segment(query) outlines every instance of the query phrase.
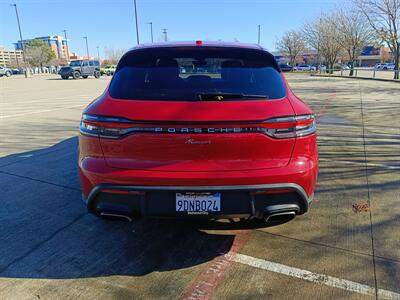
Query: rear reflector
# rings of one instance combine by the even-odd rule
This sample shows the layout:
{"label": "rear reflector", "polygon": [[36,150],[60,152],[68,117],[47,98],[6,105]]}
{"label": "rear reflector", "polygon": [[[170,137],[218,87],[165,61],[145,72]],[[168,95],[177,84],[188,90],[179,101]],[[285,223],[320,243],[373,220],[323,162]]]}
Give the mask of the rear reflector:
{"label": "rear reflector", "polygon": [[253,196],[261,195],[274,194],[284,193],[293,192],[293,190],[289,189],[272,189],[271,190],[257,191],[251,192],[249,193]]}
{"label": "rear reflector", "polygon": [[100,191],[103,193],[117,194],[134,195],[143,195],[146,193],[142,191],[131,191],[127,190],[109,189],[104,189]]}

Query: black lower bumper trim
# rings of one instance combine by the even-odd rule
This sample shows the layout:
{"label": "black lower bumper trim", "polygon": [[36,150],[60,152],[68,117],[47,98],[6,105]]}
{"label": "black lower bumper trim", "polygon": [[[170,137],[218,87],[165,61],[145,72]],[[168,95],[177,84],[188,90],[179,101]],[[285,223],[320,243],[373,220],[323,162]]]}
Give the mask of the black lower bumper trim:
{"label": "black lower bumper trim", "polygon": [[[91,192],[86,201],[89,211],[98,215],[102,212],[106,212],[112,214],[123,214],[132,217],[145,216],[168,217],[182,217],[217,218],[237,216],[244,217],[252,216],[261,218],[269,214],[284,211],[293,210],[297,214],[302,214],[307,212],[312,199],[308,198],[303,188],[296,184],[290,183],[284,183],[282,184],[248,185],[224,186],[135,186],[125,185],[103,184],[96,186]],[[201,214],[179,213],[175,211],[175,192],[221,192],[222,211],[214,214],[210,213]],[[257,191],[280,190],[280,189],[291,190],[286,193],[262,194],[254,196],[250,192]],[[144,192],[143,195],[137,194],[130,194],[110,193],[110,190],[130,192]],[[102,190],[108,190],[106,193]]]}

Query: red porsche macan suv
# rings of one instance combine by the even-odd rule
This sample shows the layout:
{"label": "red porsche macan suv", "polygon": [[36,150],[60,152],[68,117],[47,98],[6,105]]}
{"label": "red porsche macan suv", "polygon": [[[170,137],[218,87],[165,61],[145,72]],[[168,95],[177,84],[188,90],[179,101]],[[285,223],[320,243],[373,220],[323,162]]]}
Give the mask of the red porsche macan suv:
{"label": "red porsche macan suv", "polygon": [[86,108],[82,116],[79,140],[79,172],[84,199],[90,212],[100,216],[118,216],[130,219],[141,216],[168,217],[245,218],[265,218],[287,217],[306,213],[312,200],[318,172],[318,156],[316,142],[316,127],[313,113],[307,105],[292,93],[273,56],[259,46],[236,43],[213,43],[197,41],[196,42],[141,45],[127,52],[121,59],[106,91]]}

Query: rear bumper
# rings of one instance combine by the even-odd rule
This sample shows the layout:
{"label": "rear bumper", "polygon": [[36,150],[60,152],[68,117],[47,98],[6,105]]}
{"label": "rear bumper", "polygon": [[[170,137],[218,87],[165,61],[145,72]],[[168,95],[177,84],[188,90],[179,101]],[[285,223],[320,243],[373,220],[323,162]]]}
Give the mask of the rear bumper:
{"label": "rear bumper", "polygon": [[[223,218],[251,217],[264,218],[275,214],[279,214],[291,212],[298,215],[307,212],[313,197],[309,197],[301,186],[293,183],[282,183],[280,184],[245,185],[233,186],[143,186],[104,184],[98,185],[92,190],[87,198],[83,197],[87,205],[89,211],[97,215],[122,215],[131,218],[144,216],[157,217],[188,217]],[[208,212],[195,213],[181,212],[176,212],[175,207],[175,196],[177,192],[217,192],[221,193],[221,211],[216,213]]]}
{"label": "rear bumper", "polygon": [[[100,215],[104,211],[109,214],[136,216],[176,217],[187,216],[175,211],[175,200],[176,192],[220,192],[222,196],[221,201],[221,210],[218,214],[190,215],[190,217],[222,218],[237,217],[254,217],[261,218],[268,214],[272,214],[291,210],[298,214],[303,214],[308,211],[313,195],[317,177],[318,167],[317,158],[298,156],[285,167],[281,168],[243,171],[219,172],[170,172],[135,170],[126,170],[111,168],[105,163],[103,158],[88,157],[81,160],[79,166],[79,173],[82,186],[83,198],[87,205],[90,212]],[[287,193],[274,193],[255,197],[253,192],[287,190]]]}

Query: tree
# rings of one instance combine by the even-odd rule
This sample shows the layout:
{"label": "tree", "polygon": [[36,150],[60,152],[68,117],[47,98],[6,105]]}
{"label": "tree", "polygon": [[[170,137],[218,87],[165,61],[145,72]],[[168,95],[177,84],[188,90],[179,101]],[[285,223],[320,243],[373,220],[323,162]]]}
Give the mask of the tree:
{"label": "tree", "polygon": [[320,60],[322,56],[328,65],[329,71],[331,73],[333,73],[333,68],[336,61],[342,50],[342,46],[337,42],[338,38],[338,31],[335,25],[335,21],[333,16],[324,14],[312,21],[305,24],[302,31],[307,44],[312,48],[318,51],[319,59]]}
{"label": "tree", "polygon": [[111,64],[117,64],[120,59],[122,56],[126,51],[125,49],[120,49],[122,48],[117,49],[111,48],[105,48],[104,50],[106,58]]}
{"label": "tree", "polygon": [[64,66],[68,65],[68,63],[66,59],[64,58],[55,58],[50,61],[50,63],[51,65],[56,66]]}
{"label": "tree", "polygon": [[[399,70],[400,40],[400,0],[354,0],[360,12],[367,18],[370,25],[378,37],[388,46],[395,58],[395,70]],[[399,79],[399,72],[395,72],[394,79]]]}
{"label": "tree", "polygon": [[15,59],[14,58],[12,59],[7,63],[7,67],[12,69],[19,68],[20,68],[21,63]]}
{"label": "tree", "polygon": [[351,64],[350,76],[353,76],[355,63],[357,58],[361,53],[363,49],[366,45],[375,44],[377,41],[373,31],[369,25],[367,20],[363,14],[360,14],[355,10],[349,7],[345,9],[340,9],[332,16],[332,20],[336,28],[337,35],[334,36],[337,42],[343,49],[346,53]]}
{"label": "tree", "polygon": [[105,66],[113,64],[110,60],[106,59],[104,59],[101,64],[103,65],[101,66]]}
{"label": "tree", "polygon": [[35,39],[28,42],[25,47],[26,58],[29,64],[34,67],[42,67],[53,59],[55,58],[55,54],[51,48],[44,42],[41,40]]}
{"label": "tree", "polygon": [[290,65],[294,66],[297,57],[303,50],[304,52],[305,47],[303,39],[301,32],[292,30],[293,31],[288,31],[284,33],[280,40],[277,43],[277,49],[283,54],[288,57],[290,61]]}

